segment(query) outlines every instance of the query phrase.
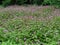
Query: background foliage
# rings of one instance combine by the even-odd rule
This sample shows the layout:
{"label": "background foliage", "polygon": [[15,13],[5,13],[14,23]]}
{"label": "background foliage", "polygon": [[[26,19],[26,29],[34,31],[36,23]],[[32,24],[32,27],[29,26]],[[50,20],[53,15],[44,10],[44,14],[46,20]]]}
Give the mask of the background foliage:
{"label": "background foliage", "polygon": [[25,4],[29,4],[42,5],[52,5],[59,6],[60,7],[59,3],[60,5],[60,0],[1,0],[0,3],[1,4],[4,6],[16,4],[20,5]]}

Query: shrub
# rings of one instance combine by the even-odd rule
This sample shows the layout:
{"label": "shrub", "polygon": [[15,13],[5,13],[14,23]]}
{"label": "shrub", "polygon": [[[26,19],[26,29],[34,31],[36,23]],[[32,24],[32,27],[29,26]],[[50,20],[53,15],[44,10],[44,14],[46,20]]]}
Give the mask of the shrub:
{"label": "shrub", "polygon": [[11,0],[4,0],[3,2],[2,0],[2,5],[5,6],[7,6],[11,4]]}
{"label": "shrub", "polygon": [[43,1],[44,0],[33,0],[32,3],[37,5],[41,5]]}
{"label": "shrub", "polygon": [[16,0],[16,1],[18,5],[25,4],[26,1],[27,3],[27,0]]}
{"label": "shrub", "polygon": [[40,5],[44,4],[42,5],[53,5],[57,7],[60,7],[60,1],[58,0],[2,0],[0,3],[2,3],[3,6],[7,6],[13,4],[23,5],[24,4],[31,4]]}
{"label": "shrub", "polygon": [[45,1],[41,4],[46,5],[53,5],[57,7],[60,7],[60,1],[58,0],[43,0]]}

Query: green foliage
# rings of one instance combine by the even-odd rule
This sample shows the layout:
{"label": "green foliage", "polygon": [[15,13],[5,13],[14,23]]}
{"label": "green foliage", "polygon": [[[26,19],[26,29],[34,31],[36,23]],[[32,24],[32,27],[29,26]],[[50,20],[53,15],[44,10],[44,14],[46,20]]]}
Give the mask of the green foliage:
{"label": "green foliage", "polygon": [[[59,21],[60,22],[60,18],[56,18],[54,21],[51,21],[50,23],[48,22],[45,23],[45,22],[39,22],[39,21],[36,22],[36,21],[29,21],[29,23],[25,23],[24,20],[16,19],[15,20],[12,20],[5,23],[4,26],[6,29],[3,28],[0,28],[0,41],[8,41],[9,40],[17,43],[25,42],[29,44],[31,43],[40,43],[41,44],[43,42],[43,43],[49,43],[53,41],[58,41],[59,40],[59,38],[60,37],[59,34],[60,34],[60,26],[59,25],[60,25]],[[49,23],[49,24],[48,23]],[[47,25],[48,24],[48,25]],[[42,33],[43,32],[43,33]]]}
{"label": "green foliage", "polygon": [[42,5],[53,5],[57,7],[60,7],[60,1],[58,0],[2,0],[1,2],[3,6],[7,6],[13,4],[23,5],[24,4],[29,4]]}
{"label": "green foliage", "polygon": [[33,0],[32,3],[37,5],[41,5],[43,1],[44,0]]}
{"label": "green foliage", "polygon": [[16,0],[16,1],[18,5],[25,4],[26,1],[27,3],[27,0]]}
{"label": "green foliage", "polygon": [[[14,12],[14,9],[12,12],[12,9],[9,13],[9,11],[4,11],[0,12],[0,45],[26,45],[24,44],[29,45],[41,45],[39,44],[44,45],[57,45],[57,43],[60,39],[60,17],[59,16],[53,17],[52,20],[50,20],[51,18],[49,19],[48,17],[48,20],[42,21],[38,20],[39,18],[38,19],[39,16],[44,18],[44,19],[49,16],[52,16],[47,14],[51,14],[49,13],[53,11],[49,8],[46,8],[42,10],[43,13],[42,14],[38,13],[41,11],[37,11],[35,12],[31,15],[31,12],[27,15],[26,12],[20,12],[22,11],[18,12]],[[30,19],[28,18],[27,17],[27,16],[32,16],[38,17],[35,19],[36,18],[32,19],[31,18],[31,17],[30,18]],[[25,15],[26,17],[24,17]]]}
{"label": "green foliage", "polygon": [[2,0],[2,5],[5,6],[7,6],[11,4],[11,0],[4,0],[3,2]]}
{"label": "green foliage", "polygon": [[9,40],[5,42],[2,42],[0,45],[18,45],[20,44],[16,44],[16,43]]}
{"label": "green foliage", "polygon": [[58,0],[44,0],[43,5],[53,5],[57,7],[60,7],[60,1]]}

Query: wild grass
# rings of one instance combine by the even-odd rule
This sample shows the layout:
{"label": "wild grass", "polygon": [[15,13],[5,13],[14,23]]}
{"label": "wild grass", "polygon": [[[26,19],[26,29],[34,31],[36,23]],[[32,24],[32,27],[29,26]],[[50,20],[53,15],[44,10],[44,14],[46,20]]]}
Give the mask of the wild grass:
{"label": "wild grass", "polygon": [[33,12],[29,11],[31,12],[25,11],[21,11],[23,12],[19,11],[18,12],[16,11],[9,11],[11,10],[7,11],[4,11],[0,12],[0,45],[57,45],[59,43],[60,37],[60,16],[55,16],[57,15],[52,14],[53,12],[51,8],[46,8],[44,9],[43,7],[43,9],[39,11],[40,10],[37,10]]}

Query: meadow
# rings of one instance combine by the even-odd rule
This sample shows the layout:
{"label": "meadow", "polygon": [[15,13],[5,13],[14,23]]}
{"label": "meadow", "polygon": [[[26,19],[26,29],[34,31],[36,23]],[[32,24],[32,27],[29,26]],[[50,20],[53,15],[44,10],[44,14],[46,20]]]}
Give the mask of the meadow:
{"label": "meadow", "polygon": [[9,6],[5,8],[1,7],[0,8],[0,45],[60,45],[60,9],[58,9],[52,6]]}

